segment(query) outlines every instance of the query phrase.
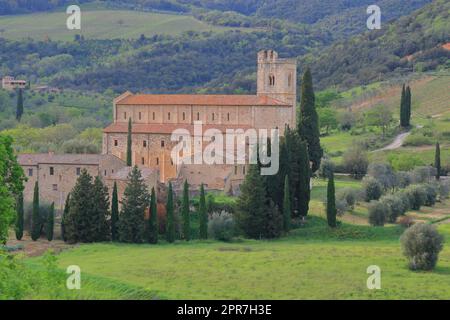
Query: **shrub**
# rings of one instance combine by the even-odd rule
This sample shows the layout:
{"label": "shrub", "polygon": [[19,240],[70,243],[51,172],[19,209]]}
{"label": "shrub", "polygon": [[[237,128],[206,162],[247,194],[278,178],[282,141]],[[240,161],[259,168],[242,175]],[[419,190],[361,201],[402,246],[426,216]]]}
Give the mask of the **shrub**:
{"label": "shrub", "polygon": [[412,134],[407,137],[404,142],[404,146],[416,146],[429,145],[433,144],[433,139],[431,138],[418,133],[419,134]]}
{"label": "shrub", "polygon": [[336,207],[337,215],[341,216],[350,209],[346,200],[342,199],[336,199],[335,203],[336,205]]}
{"label": "shrub", "polygon": [[367,174],[372,177],[376,179],[382,185],[385,190],[394,187],[396,184],[396,177],[392,168],[390,164],[380,163],[371,163],[368,167]]}
{"label": "shrub", "polygon": [[437,231],[433,225],[425,224],[416,224],[406,230],[401,238],[401,242],[404,255],[409,259],[409,268],[413,270],[432,270],[435,266],[437,262],[439,253],[443,247],[443,238]]}
{"label": "shrub", "polygon": [[408,196],[410,204],[410,208],[413,210],[420,210],[420,207],[424,205],[427,199],[427,194],[426,190],[423,186],[419,185],[410,185],[405,191],[407,196]]}
{"label": "shrub", "polygon": [[344,200],[349,208],[354,210],[354,206],[358,197],[358,191],[352,188],[345,188],[340,190],[339,190],[337,194],[337,200]]}
{"label": "shrub", "polygon": [[413,183],[417,184],[421,183],[425,183],[434,180],[434,179],[436,175],[436,169],[430,166],[421,166],[414,168],[414,169],[410,174],[410,178],[412,182]]}
{"label": "shrub", "polygon": [[366,202],[370,202],[372,200],[377,200],[381,197],[382,193],[382,185],[375,179],[371,177],[370,177],[366,179],[364,179],[363,188],[363,189],[365,193],[365,200]]}
{"label": "shrub", "polygon": [[208,236],[214,239],[222,241],[229,241],[233,238],[234,234],[235,226],[233,216],[229,212],[223,211],[219,213],[215,211],[211,216],[208,223]]}
{"label": "shrub", "polygon": [[402,203],[404,210],[402,214],[406,213],[407,211],[411,209],[411,206],[410,199],[405,190],[403,190],[401,191],[396,193],[396,195]]}
{"label": "shrub", "polygon": [[389,214],[389,209],[384,203],[377,201],[371,201],[370,205],[369,206],[369,223],[373,226],[384,226],[384,225],[386,218]]}
{"label": "shrub", "polygon": [[405,171],[413,169],[416,166],[420,165],[424,165],[424,162],[417,156],[410,154],[391,154],[389,155],[388,156],[388,160],[394,170],[399,171]]}
{"label": "shrub", "polygon": [[368,160],[367,153],[362,147],[357,146],[350,149],[344,153],[343,158],[343,164],[345,169],[347,173],[351,174],[353,177],[358,178],[362,177],[367,171],[368,164]]}
{"label": "shrub", "polygon": [[335,172],[335,164],[330,159],[326,158],[322,158],[318,173],[321,178],[327,179],[329,178],[331,174]]}
{"label": "shrub", "polygon": [[447,181],[440,181],[439,186],[439,200],[442,201],[448,198],[450,191],[450,183]]}
{"label": "shrub", "polygon": [[390,194],[390,195],[383,196],[379,201],[386,205],[389,209],[386,216],[386,220],[391,223],[395,223],[397,219],[397,217],[404,213],[405,211],[404,204],[402,200],[400,197],[394,194]]}
{"label": "shrub", "polygon": [[423,186],[426,192],[426,199],[424,205],[427,206],[432,206],[436,203],[437,195],[437,188],[435,185],[431,184],[425,184]]}

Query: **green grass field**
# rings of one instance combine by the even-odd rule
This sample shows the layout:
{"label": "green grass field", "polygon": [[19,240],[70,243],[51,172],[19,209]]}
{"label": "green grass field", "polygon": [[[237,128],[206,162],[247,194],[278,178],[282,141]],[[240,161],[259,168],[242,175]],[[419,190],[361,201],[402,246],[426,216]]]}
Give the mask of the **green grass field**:
{"label": "green grass field", "polygon": [[92,39],[137,38],[142,34],[146,36],[152,36],[158,34],[173,35],[177,35],[187,31],[223,31],[230,30],[231,28],[211,26],[198,20],[191,16],[183,15],[153,13],[122,10],[100,9],[94,10],[89,7],[89,10],[83,11],[83,4],[81,7],[81,30],[68,30],[66,26],[66,20],[68,16],[65,12],[40,13],[11,16],[0,16],[0,36],[9,39],[18,40],[29,37],[38,40],[42,40],[46,39],[70,41],[74,39],[74,34],[81,34],[86,38]]}
{"label": "green grass field", "polygon": [[[291,231],[288,236],[273,241],[237,240],[231,243],[195,240],[188,243],[179,241],[174,244],[161,243],[156,245],[109,244],[83,244],[59,254],[58,265],[63,271],[70,265],[77,265],[81,268],[82,290],[65,293],[64,298],[87,299],[385,299],[450,299],[450,247],[445,245],[436,268],[433,272],[414,272],[409,270],[398,240],[404,229],[396,224],[383,227],[371,227],[366,224],[349,223],[345,214],[340,228],[332,230],[327,227],[322,202],[325,192],[325,181],[315,179],[312,197],[310,214],[306,225]],[[368,290],[365,284],[369,275],[365,272],[370,264],[381,267],[381,290]],[[361,182],[344,177],[336,177],[337,188],[348,187],[359,188]],[[441,224],[438,230],[446,237],[447,243],[450,238],[450,224]],[[358,215],[367,220],[367,211],[364,205],[357,208],[351,215]],[[27,259],[27,263],[35,268],[41,266],[41,257]],[[434,208],[425,208],[414,215],[429,215]],[[445,208],[446,204],[441,204],[439,208]],[[29,298],[43,298],[33,296]]]}

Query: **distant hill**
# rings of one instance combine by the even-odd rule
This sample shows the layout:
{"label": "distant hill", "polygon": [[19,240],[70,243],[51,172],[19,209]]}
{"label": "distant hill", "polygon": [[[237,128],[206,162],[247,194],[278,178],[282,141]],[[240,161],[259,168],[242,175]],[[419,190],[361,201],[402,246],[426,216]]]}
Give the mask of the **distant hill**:
{"label": "distant hill", "polygon": [[341,42],[337,42],[325,50],[320,50],[301,58],[300,62],[302,66],[309,65],[313,71],[314,77],[318,88],[325,88],[329,86],[336,86],[340,88],[349,88],[355,86],[385,79],[395,75],[399,75],[415,71],[428,71],[443,68],[450,67],[450,51],[442,46],[450,42],[450,2],[443,0],[437,0],[408,16],[401,18],[390,24],[384,24],[380,30],[369,31],[363,34]]}

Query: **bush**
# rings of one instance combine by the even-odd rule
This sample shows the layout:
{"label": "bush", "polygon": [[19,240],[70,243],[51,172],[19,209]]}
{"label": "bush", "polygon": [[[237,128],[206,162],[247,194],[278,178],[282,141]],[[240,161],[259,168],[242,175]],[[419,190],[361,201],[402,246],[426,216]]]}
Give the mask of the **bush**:
{"label": "bush", "polygon": [[402,206],[403,204],[404,211],[402,214],[406,213],[407,211],[411,209],[411,206],[410,199],[405,190],[403,190],[401,191],[396,193],[396,195],[402,202]]}
{"label": "bush", "polygon": [[348,207],[353,210],[354,208],[354,206],[358,197],[358,191],[352,188],[345,188],[340,190],[339,190],[337,194],[337,200],[341,200],[345,201]]}
{"label": "bush", "polygon": [[439,184],[439,200],[442,201],[448,198],[450,191],[450,183],[447,181],[440,181]]}
{"label": "bush", "polygon": [[372,200],[377,200],[381,197],[382,193],[382,185],[375,179],[371,177],[370,177],[366,179],[364,179],[363,188],[363,189],[365,193],[365,200],[366,202],[370,202]]}
{"label": "bush", "polygon": [[389,209],[386,216],[386,220],[391,223],[395,223],[397,219],[397,217],[405,213],[405,209],[404,204],[401,198],[398,196],[394,194],[390,194],[390,195],[383,196],[379,201],[386,205]]}
{"label": "bush", "polygon": [[423,186],[426,192],[426,199],[424,205],[427,206],[432,206],[436,203],[437,195],[437,188],[435,185],[431,184],[426,184]]}
{"label": "bush", "polygon": [[329,178],[331,174],[335,172],[335,164],[330,159],[326,158],[322,158],[318,173],[321,178],[327,179]]}
{"label": "bush", "polygon": [[404,146],[417,146],[430,145],[434,143],[433,139],[431,138],[418,133],[419,134],[412,134],[407,137],[404,142]]}
{"label": "bush", "polygon": [[368,162],[367,152],[361,147],[357,146],[350,149],[344,153],[343,158],[343,164],[345,169],[347,173],[351,174],[353,177],[358,178],[362,177],[367,172]]}
{"label": "bush", "polygon": [[385,220],[386,220],[386,216],[389,216],[389,209],[386,204],[383,203],[378,201],[371,201],[370,205],[369,206],[369,223],[373,226],[384,226]]}
{"label": "bush", "polygon": [[410,207],[412,210],[420,210],[421,206],[423,206],[425,203],[427,199],[427,194],[426,190],[423,186],[419,185],[412,185],[405,189],[406,195],[407,195],[409,199]]}
{"label": "bush", "polygon": [[436,169],[430,166],[421,166],[414,168],[414,169],[410,174],[410,178],[412,182],[413,183],[417,184],[422,183],[426,183],[434,180],[436,175]]}
{"label": "bush", "polygon": [[341,216],[346,212],[350,210],[350,209],[346,200],[342,199],[336,199],[335,203],[336,207],[337,215]]}
{"label": "bush", "polygon": [[401,242],[404,255],[409,259],[409,268],[413,270],[432,270],[435,266],[438,260],[438,256],[443,247],[443,238],[437,231],[433,225],[425,224],[416,224],[406,230],[401,238]]}
{"label": "bush", "polygon": [[214,212],[210,218],[208,224],[208,236],[214,239],[221,241],[229,241],[233,238],[234,234],[235,226],[234,220],[232,214],[225,211],[220,212],[222,213]]}
{"label": "bush", "polygon": [[396,180],[396,176],[390,164],[380,163],[372,163],[368,166],[367,173],[368,175],[376,179],[382,185],[385,190],[389,188],[392,188],[397,185]]}

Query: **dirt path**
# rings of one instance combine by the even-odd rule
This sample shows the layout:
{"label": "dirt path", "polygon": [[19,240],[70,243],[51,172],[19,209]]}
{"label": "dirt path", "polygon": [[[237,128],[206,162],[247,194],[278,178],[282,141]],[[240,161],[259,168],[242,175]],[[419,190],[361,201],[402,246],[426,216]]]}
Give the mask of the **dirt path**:
{"label": "dirt path", "polygon": [[[395,137],[393,142],[386,146],[382,148],[375,150],[371,151],[374,152],[389,150],[392,150],[400,148],[403,144],[405,140],[411,133],[411,131],[407,131],[409,132],[405,132],[401,133]],[[419,129],[423,127],[422,125],[419,125],[415,128],[419,128]]]}

